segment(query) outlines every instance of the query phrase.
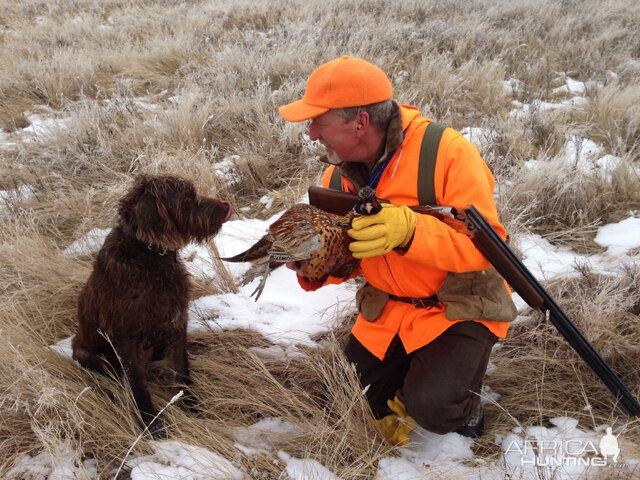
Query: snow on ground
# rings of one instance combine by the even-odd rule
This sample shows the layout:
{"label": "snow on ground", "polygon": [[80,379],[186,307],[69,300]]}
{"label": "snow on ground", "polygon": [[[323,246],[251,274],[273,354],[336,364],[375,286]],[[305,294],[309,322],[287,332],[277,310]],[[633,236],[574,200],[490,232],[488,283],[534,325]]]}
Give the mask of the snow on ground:
{"label": "snow on ground", "polygon": [[154,454],[143,457],[136,457],[126,463],[131,469],[131,480],[160,479],[210,479],[241,480],[249,478],[230,461],[204,448],[186,444],[173,440],[165,441],[155,441],[151,442],[154,450]]}
{"label": "snow on ground", "polygon": [[[588,103],[589,99],[581,95],[586,93],[587,87],[585,83],[574,80],[570,78],[563,79],[557,78],[557,82],[565,82],[559,87],[554,89],[552,93],[563,95],[570,95],[570,97],[558,102],[552,102],[536,99],[529,104],[525,104],[517,100],[512,101],[513,108],[509,113],[510,116],[516,118],[523,118],[535,111],[550,111],[568,109],[579,107]],[[519,80],[511,79],[502,83],[505,92],[516,95],[521,87]]]}
{"label": "snow on ground", "polygon": [[[78,460],[71,449],[66,444],[60,444],[33,456],[29,455],[23,455],[7,473],[9,479],[15,478],[24,479],[70,480],[78,478],[97,478],[96,459],[89,459],[82,462],[76,462]],[[87,476],[75,476],[80,472]]]}
{"label": "snow on ground", "polygon": [[[260,297],[256,302],[251,296],[263,277],[256,278],[247,285],[241,287],[238,294],[231,293],[202,297],[192,302],[190,310],[191,328],[199,328],[204,324],[215,330],[230,330],[242,328],[257,331],[275,344],[285,347],[294,352],[297,345],[313,346],[312,336],[324,333],[337,326],[335,322],[345,310],[354,311],[355,284],[350,283],[342,286],[330,285],[314,292],[303,292],[297,282],[296,275],[285,267],[280,267],[271,272]],[[277,218],[275,216],[261,224],[255,220],[250,220],[251,229],[244,220],[230,221],[224,224],[216,239],[221,256],[231,256],[243,251],[266,232],[267,226]],[[228,264],[232,273],[237,279],[247,271],[247,264]]]}
{"label": "snow on ground", "polygon": [[82,238],[74,242],[64,250],[63,254],[74,257],[85,256],[89,256],[98,251],[101,247],[106,237],[111,230],[110,228],[104,229],[95,228],[90,231]]}
{"label": "snow on ground", "polygon": [[4,190],[0,191],[0,216],[8,212],[8,205],[14,204],[20,202],[25,201],[33,197],[33,193],[32,189],[25,185],[22,185],[16,189],[12,190]]}
{"label": "snow on ground", "polygon": [[615,224],[606,225],[600,228],[595,238],[595,242],[608,249],[607,254],[613,257],[619,257],[624,255],[631,250],[640,247],[640,218],[637,216],[632,216]]}
{"label": "snow on ground", "polygon": [[[415,480],[425,478],[440,478],[502,480],[506,478],[571,480],[585,474],[594,475],[607,464],[640,469],[640,461],[624,456],[624,431],[611,431],[606,424],[593,429],[580,428],[576,419],[562,417],[551,420],[553,427],[532,426],[516,427],[510,433],[494,438],[504,453],[500,460],[484,464],[474,461],[473,441],[457,434],[437,435],[417,427],[411,434],[411,445],[399,449],[400,456],[381,459],[378,468],[377,480]],[[235,294],[229,293],[198,298],[190,306],[190,331],[205,327],[221,330],[240,328],[255,330],[270,340],[275,346],[260,350],[261,354],[277,356],[301,354],[296,347],[314,345],[313,337],[333,329],[338,316],[354,310],[354,285],[329,286],[314,292],[305,292],[298,286],[294,273],[284,267],[271,272],[261,297],[256,301],[250,296],[260,281],[256,279]],[[537,235],[521,236],[518,246],[524,257],[523,262],[539,280],[548,280],[553,277],[572,275],[576,264],[587,263],[597,271],[612,273],[625,261],[638,261],[640,242],[640,212],[630,212],[628,218],[616,224],[606,225],[599,229],[595,241],[607,248],[606,252],[591,256],[579,255],[567,248],[556,248]],[[249,479],[249,473],[241,471],[239,465],[205,448],[169,440],[151,442],[154,454],[127,457],[124,465],[131,469],[131,478],[135,480],[178,479]],[[247,455],[275,454],[284,465],[287,477],[294,480],[337,480],[337,476],[314,459],[296,458],[280,448],[278,439],[298,433],[298,427],[278,417],[267,417],[251,426],[235,431],[236,449]],[[80,461],[67,446],[62,445],[34,456],[26,455],[17,462],[10,474],[18,477],[59,479],[96,478],[95,461]],[[245,219],[227,222],[215,241],[221,256],[229,256],[244,250],[265,233],[276,216],[267,220]],[[614,168],[621,159],[603,154],[601,147],[586,139],[568,136],[562,155],[564,159],[585,170]],[[205,247],[190,244],[181,253],[193,275],[206,279],[214,277],[211,251]],[[72,256],[87,255],[97,252],[109,230],[95,229],[68,247],[64,254]],[[558,103],[536,101],[529,106],[515,101],[512,116],[526,115],[532,110],[571,108],[586,101],[584,97],[576,96]],[[44,117],[31,115],[32,127],[17,133],[18,137],[42,137],[65,121],[51,122]],[[492,131],[469,127],[461,132],[476,143],[492,142]],[[568,78],[555,93],[582,95],[586,90],[585,85]],[[233,173],[231,164],[237,159],[229,157],[216,167],[219,175],[227,177]],[[232,275],[238,281],[249,267],[245,264],[227,264]],[[50,348],[70,357],[70,339],[65,339]],[[482,402],[495,402],[498,396],[485,385]],[[0,141],[8,148],[14,136],[0,131]],[[505,88],[514,93],[519,87],[519,81],[512,79],[505,83]],[[2,193],[0,197],[7,199],[26,194],[28,190]],[[519,309],[526,305],[517,297]],[[490,384],[491,364],[487,373]],[[536,168],[532,160],[528,166]]]}
{"label": "snow on ground", "polygon": [[35,139],[38,138],[43,139],[50,135],[52,132],[65,127],[70,122],[70,118],[52,118],[46,114],[35,114],[27,113],[25,116],[30,123],[31,124],[22,130],[22,134],[27,134],[25,138],[31,138]]}
{"label": "snow on ground", "polygon": [[231,330],[243,328],[256,331],[272,342],[295,351],[296,345],[314,346],[312,337],[326,332],[337,326],[338,315],[347,308],[354,310],[355,286],[343,287],[335,285],[325,287],[326,291],[309,292],[302,295],[294,293],[299,287],[294,274],[282,267],[270,274],[267,284],[259,300],[255,301],[250,295],[257,286],[259,279],[240,289],[239,295],[232,293],[203,297],[192,303],[190,314],[190,329],[199,328],[203,323],[216,330]]}
{"label": "snow on ground", "polygon": [[570,78],[567,78],[564,85],[558,87],[553,90],[553,93],[563,93],[582,94],[586,93],[587,85],[583,82],[574,80]]}

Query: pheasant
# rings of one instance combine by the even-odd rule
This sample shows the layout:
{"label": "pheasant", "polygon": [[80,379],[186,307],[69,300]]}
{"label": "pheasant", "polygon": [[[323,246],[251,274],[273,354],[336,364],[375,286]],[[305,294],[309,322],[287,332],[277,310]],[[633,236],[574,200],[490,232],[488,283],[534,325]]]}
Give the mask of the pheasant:
{"label": "pheasant", "polygon": [[262,273],[262,280],[252,295],[256,295],[255,300],[259,298],[263,290],[267,278],[271,271],[286,262],[294,261],[299,262],[300,273],[307,281],[324,282],[330,275],[346,279],[360,262],[354,258],[348,248],[351,239],[346,232],[351,227],[351,221],[355,214],[351,211],[343,216],[332,214],[307,204],[295,204],[290,208],[277,220],[269,226],[268,233],[247,250],[232,257],[222,258],[222,260],[233,262],[251,262],[257,267],[242,280],[244,286]]}
{"label": "pheasant", "polygon": [[256,295],[256,301],[260,298],[269,274],[274,269],[287,262],[298,262],[300,272],[305,279],[314,282],[324,282],[328,277],[347,278],[360,263],[359,259],[354,258],[349,250],[351,239],[346,231],[351,227],[351,221],[355,215],[372,215],[379,212],[382,207],[374,189],[370,187],[364,187],[358,192],[353,209],[343,216],[333,214],[304,203],[297,203],[283,213],[281,217],[270,225],[267,233],[247,250],[232,257],[221,258],[228,262],[252,262],[256,268],[250,271],[241,281],[244,286],[262,273],[262,280],[250,296]]}
{"label": "pheasant", "polygon": [[343,216],[333,214],[307,204],[295,204],[268,228],[268,233],[247,250],[232,257],[221,258],[230,262],[252,262],[256,267],[241,280],[244,286],[262,273],[262,281],[251,295],[256,295],[255,300],[259,298],[263,290],[267,278],[271,271],[284,263],[292,261],[298,262],[300,272],[307,281],[324,282],[328,277],[347,278],[359,264],[360,260],[353,257],[348,247],[351,239],[346,232],[351,226],[351,222],[355,215],[370,215],[379,212],[382,208],[373,188],[366,186],[359,191],[358,196],[354,196],[355,204],[352,210]]}

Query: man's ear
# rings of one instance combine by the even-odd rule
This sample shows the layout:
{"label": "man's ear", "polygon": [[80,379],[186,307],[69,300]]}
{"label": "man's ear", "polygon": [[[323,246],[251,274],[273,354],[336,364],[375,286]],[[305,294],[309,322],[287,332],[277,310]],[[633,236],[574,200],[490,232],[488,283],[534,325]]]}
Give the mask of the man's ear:
{"label": "man's ear", "polygon": [[368,112],[359,112],[356,118],[356,135],[360,137],[364,135],[368,130],[370,126],[370,118]]}

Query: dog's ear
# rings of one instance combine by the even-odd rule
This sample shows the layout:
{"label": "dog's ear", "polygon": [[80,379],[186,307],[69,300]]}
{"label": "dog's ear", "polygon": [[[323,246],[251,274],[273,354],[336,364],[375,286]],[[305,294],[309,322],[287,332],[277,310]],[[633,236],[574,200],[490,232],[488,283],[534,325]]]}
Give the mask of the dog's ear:
{"label": "dog's ear", "polygon": [[146,176],[139,176],[129,191],[120,199],[118,211],[120,223],[130,234],[135,234],[136,227],[137,223],[136,219],[137,215],[134,211],[135,206],[137,205],[144,193],[145,190]]}
{"label": "dog's ear", "polygon": [[153,243],[147,238],[141,238],[137,235],[139,230],[149,230],[153,223],[158,221],[158,216],[155,208],[153,199],[148,194],[147,189],[149,182],[149,177],[145,176],[141,176],[136,179],[134,184],[127,194],[120,200],[119,209],[120,223],[126,229],[128,233],[147,243]]}
{"label": "dog's ear", "polygon": [[121,200],[119,212],[121,225],[126,229],[129,234],[133,235],[139,240],[148,244],[153,244],[171,250],[176,250],[183,247],[186,242],[181,236],[172,219],[165,204],[167,200],[166,195],[162,187],[162,179],[142,175],[135,183],[130,192]]}

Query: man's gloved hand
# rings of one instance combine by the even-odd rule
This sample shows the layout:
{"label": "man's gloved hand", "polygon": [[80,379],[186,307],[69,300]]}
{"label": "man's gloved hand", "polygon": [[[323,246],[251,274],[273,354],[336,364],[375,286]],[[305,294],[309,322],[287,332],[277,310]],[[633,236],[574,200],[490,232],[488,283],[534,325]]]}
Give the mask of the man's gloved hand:
{"label": "man's gloved hand", "polygon": [[396,396],[393,400],[388,400],[387,404],[394,413],[377,420],[378,427],[383,434],[385,438],[390,444],[398,446],[406,446],[409,442],[409,433],[414,429],[417,424],[413,418],[407,415],[405,406]]}
{"label": "man's gloved hand", "polygon": [[406,206],[397,206],[390,204],[382,204],[382,209],[379,213],[372,215],[364,215],[356,217],[352,220],[352,228],[347,231],[348,235],[356,241],[349,243],[349,248],[355,258],[361,259],[385,254],[397,247],[404,247],[409,243],[413,236],[416,224],[416,214]]}

